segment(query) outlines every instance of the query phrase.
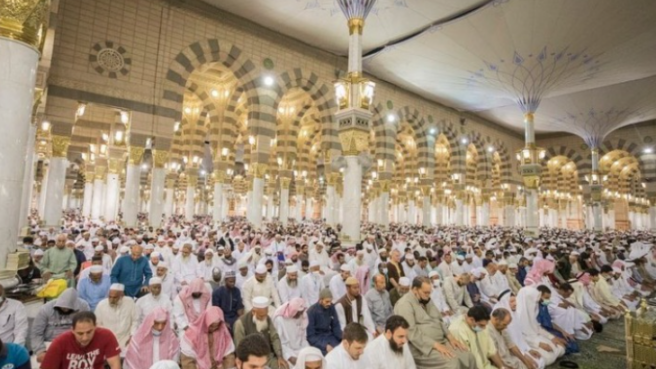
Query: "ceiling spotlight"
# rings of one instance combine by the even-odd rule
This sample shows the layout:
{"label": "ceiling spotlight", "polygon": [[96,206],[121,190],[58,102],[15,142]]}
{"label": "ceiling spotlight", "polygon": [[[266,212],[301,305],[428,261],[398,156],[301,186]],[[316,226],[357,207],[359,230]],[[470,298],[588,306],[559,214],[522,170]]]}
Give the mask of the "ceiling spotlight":
{"label": "ceiling spotlight", "polygon": [[263,80],[264,84],[267,86],[273,86],[274,82],[275,82],[273,77],[269,76],[265,76]]}
{"label": "ceiling spotlight", "polygon": [[467,144],[468,143],[468,139],[464,137],[461,139],[461,143],[463,144]]}
{"label": "ceiling spotlight", "polygon": [[652,154],[654,152],[653,148],[649,147],[643,149],[643,153],[648,154]]}
{"label": "ceiling spotlight", "polygon": [[492,153],[493,152],[495,151],[494,147],[490,146],[488,148],[488,152]]}
{"label": "ceiling spotlight", "polygon": [[434,128],[430,128],[429,130],[429,134],[434,135],[437,133],[437,129],[433,127]]}
{"label": "ceiling spotlight", "polygon": [[395,122],[396,118],[395,118],[394,114],[391,114],[391,113],[387,115],[387,120],[390,124],[391,123]]}

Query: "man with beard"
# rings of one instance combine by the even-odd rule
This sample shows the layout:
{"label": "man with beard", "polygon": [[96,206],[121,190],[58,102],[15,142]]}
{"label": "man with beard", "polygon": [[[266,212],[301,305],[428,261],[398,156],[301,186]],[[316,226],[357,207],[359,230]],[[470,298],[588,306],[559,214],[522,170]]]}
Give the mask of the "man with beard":
{"label": "man with beard", "polygon": [[366,301],[362,297],[358,280],[353,277],[349,277],[346,282],[346,294],[335,302],[335,307],[339,320],[341,328],[344,329],[347,324],[354,322],[361,324],[367,331],[371,339],[376,332],[376,328],[372,319],[370,311]]}
{"label": "man with beard", "polygon": [[79,298],[76,290],[72,288],[68,288],[55,300],[49,302],[42,306],[32,324],[30,339],[31,348],[37,358],[37,362],[42,362],[45,355],[46,349],[45,343],[53,341],[59,335],[71,329],[72,325],[72,314],[81,311],[90,311],[89,306],[87,302]]}
{"label": "man with beard", "polygon": [[295,365],[301,349],[308,346],[306,324],[307,326],[307,318],[305,314],[306,308],[305,301],[301,298],[295,298],[283,304],[274,314],[273,321],[280,338],[284,357],[291,365]]}
{"label": "man with beard", "polygon": [[212,294],[212,305],[220,308],[224,313],[224,317],[230,331],[232,332],[234,323],[238,318],[244,314],[244,307],[241,296],[241,291],[235,286],[236,278],[234,271],[228,271],[225,276],[225,285],[214,290]]}
{"label": "man with beard", "polygon": [[409,324],[404,318],[398,315],[392,315],[387,321],[385,325],[385,333],[368,344],[365,351],[365,355],[370,363],[368,368],[375,369],[401,368],[406,369],[417,369],[408,344],[408,334]]}
{"label": "man with beard", "polygon": [[247,261],[242,259],[238,263],[238,273],[236,273],[236,285],[240,290],[241,291],[243,286],[246,281],[250,279],[253,275],[252,271],[251,271]]}
{"label": "man with beard", "polygon": [[149,279],[153,276],[150,268],[148,259],[142,256],[142,247],[138,245],[133,245],[131,249],[130,257],[122,257],[117,259],[111,273],[111,279],[112,283],[119,283],[125,286],[125,294],[130,297],[135,297],[141,293],[147,292]]}
{"label": "man with beard", "polygon": [[278,283],[278,292],[279,292],[281,301],[285,302],[290,301],[294,298],[301,297],[301,290],[299,286],[298,279],[298,270],[296,266],[292,265],[286,268],[286,274]]}
{"label": "man with beard", "polygon": [[208,282],[210,286],[211,291],[213,291],[221,285],[222,276],[222,272],[220,268],[218,267],[214,267],[211,274],[211,278]]}
{"label": "man with beard", "polygon": [[195,255],[192,255],[192,245],[189,243],[185,243],[182,247],[181,252],[177,255],[173,261],[172,269],[177,278],[181,283],[184,286],[188,284],[197,277],[202,277],[198,259]]}
{"label": "man with beard", "polygon": [[417,277],[412,284],[412,292],[405,295],[395,306],[394,313],[405,318],[409,325],[409,333],[408,337],[411,352],[418,369],[476,369],[476,362],[474,358],[464,345],[449,332],[440,313],[430,299],[432,288],[430,279],[423,277]]}
{"label": "man with beard", "polygon": [[411,282],[409,278],[405,277],[401,277],[397,286],[390,291],[390,301],[393,308],[399,299],[409,292]]}
{"label": "man with beard", "polygon": [[383,332],[388,318],[392,313],[392,307],[390,301],[389,292],[385,289],[386,285],[386,281],[385,276],[381,274],[376,274],[373,279],[374,283],[374,288],[369,290],[365,295],[365,298],[371,312],[371,316],[378,332]]}
{"label": "man with beard", "polygon": [[270,313],[273,313],[280,305],[280,298],[277,291],[274,287],[272,279],[265,265],[261,264],[256,267],[255,275],[245,282],[242,288],[242,292],[244,305],[247,312],[252,309],[251,301],[256,297],[265,297],[274,305],[269,307]]}
{"label": "man with beard", "polygon": [[470,274],[464,273],[458,276],[449,277],[445,278],[442,287],[445,299],[451,311],[457,314],[467,313],[468,309],[474,306],[470,295],[467,290],[467,286],[470,281]]}
{"label": "man with beard", "polygon": [[223,257],[219,258],[217,263],[223,274],[227,273],[228,271],[232,271],[236,273],[238,271],[237,264],[237,258],[233,257],[233,253],[230,247],[225,247],[223,251],[224,251]]}
{"label": "man with beard", "polygon": [[330,289],[334,299],[333,304],[339,299],[346,294],[346,290],[347,288],[345,283],[347,279],[351,276],[351,266],[344,264],[340,268],[340,273],[332,277],[329,284]]}
{"label": "man with beard", "polygon": [[253,308],[236,321],[234,327],[234,341],[237,346],[249,335],[258,333],[264,336],[267,342],[270,352],[267,364],[271,369],[288,369],[288,364],[284,358],[280,338],[272,321],[268,315],[268,310],[271,306],[269,299],[263,296],[257,296],[249,304]]}
{"label": "man with beard", "polygon": [[104,274],[102,266],[98,265],[94,265],[90,267],[89,276],[80,280],[78,283],[77,287],[80,298],[88,302],[91,310],[93,311],[101,300],[103,300],[107,295],[111,284],[109,275]]}
{"label": "man with beard", "polygon": [[110,288],[109,294],[107,299],[101,301],[98,305],[95,312],[97,317],[97,322],[98,326],[106,328],[112,331],[115,335],[119,343],[123,356],[130,338],[136,331],[138,327],[138,310],[133,299],[129,298],[124,298],[124,291],[125,287],[121,284],[115,283]]}
{"label": "man with beard", "polygon": [[149,282],[149,287],[150,293],[143,296],[136,301],[136,305],[138,310],[138,317],[137,321],[139,326],[147,315],[159,308],[161,308],[170,314],[172,310],[172,304],[170,296],[162,293],[162,280],[158,277],[152,277]]}
{"label": "man with beard", "polygon": [[318,262],[314,261],[310,264],[310,267],[307,274],[302,278],[300,283],[301,287],[301,297],[306,301],[306,305],[311,306],[316,303],[319,299],[320,292],[325,288],[323,273]]}
{"label": "man with beard", "polygon": [[2,342],[18,344],[18,345],[25,346],[27,336],[29,327],[28,318],[25,307],[21,301],[6,298],[4,287],[0,284],[0,338]]}
{"label": "man with beard", "polygon": [[310,345],[321,350],[322,354],[324,355],[334,349],[342,340],[342,332],[337,314],[335,308],[332,303],[332,295],[329,289],[323,289],[320,294],[318,302],[310,307],[307,312],[308,319],[307,334],[307,339]]}
{"label": "man with beard", "polygon": [[177,296],[179,288],[179,284],[176,280],[174,274],[169,272],[169,264],[163,261],[158,264],[156,276],[161,279],[162,290],[162,294],[166,295],[172,300]]}
{"label": "man with beard", "polygon": [[442,281],[440,280],[439,271],[431,271],[429,274],[433,288],[431,295],[431,300],[438,310],[442,315],[444,320],[449,324],[453,317],[453,313],[446,302],[443,292],[442,287]]}
{"label": "man with beard", "polygon": [[205,311],[207,307],[211,306],[211,293],[206,286],[202,278],[196,278],[188,285],[183,288],[173,302],[173,316],[177,325],[177,329],[181,332],[189,327]]}
{"label": "man with beard", "polygon": [[370,368],[367,357],[363,354],[369,338],[364,327],[357,323],[350,323],[345,327],[342,342],[333,350],[329,352],[326,356],[327,369],[366,369]]}
{"label": "man with beard", "polygon": [[74,251],[66,247],[67,237],[64,233],[57,236],[55,247],[51,247],[47,249],[41,262],[40,267],[44,281],[48,281],[52,277],[59,279],[67,279],[69,286],[72,285],[75,270],[77,266],[77,261]]}

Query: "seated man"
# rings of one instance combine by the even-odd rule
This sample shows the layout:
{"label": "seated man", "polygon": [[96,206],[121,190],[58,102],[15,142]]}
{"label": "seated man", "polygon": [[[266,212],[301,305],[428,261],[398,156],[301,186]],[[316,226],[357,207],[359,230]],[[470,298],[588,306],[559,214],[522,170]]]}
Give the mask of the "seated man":
{"label": "seated man", "polygon": [[177,328],[179,334],[186,329],[191,324],[196,321],[201,314],[211,305],[211,294],[202,278],[197,278],[192,280],[190,284],[185,285],[173,302],[173,314]]}
{"label": "seated man", "polygon": [[413,282],[411,293],[406,294],[398,303],[394,310],[395,314],[402,316],[409,324],[409,335],[410,349],[418,369],[448,368],[453,369],[476,369],[476,359],[467,351],[467,347],[448,331],[440,313],[430,299],[432,288],[430,279],[423,277],[418,277]]}
{"label": "seated man", "polygon": [[400,277],[398,285],[390,290],[390,301],[393,308],[402,296],[408,293],[410,289],[411,280],[406,277]]}
{"label": "seated man", "polygon": [[99,303],[95,312],[97,317],[97,322],[98,326],[107,328],[115,334],[121,348],[122,354],[124,356],[127,344],[131,337],[136,331],[138,327],[137,321],[138,317],[138,310],[133,299],[129,297],[125,298],[124,292],[125,288],[122,284],[115,283],[110,288],[108,298],[103,300]]}
{"label": "seated man", "polygon": [[182,369],[211,368],[230,368],[234,367],[235,358],[234,357],[235,346],[231,338],[221,310],[217,307],[211,306],[204,311],[196,321],[192,322],[182,337],[181,344],[181,359]]}
{"label": "seated man", "polygon": [[42,361],[41,369],[83,368],[97,369],[108,367],[112,369],[121,369],[119,345],[116,338],[110,330],[96,326],[96,318],[93,312],[85,311],[73,315],[70,329],[57,337],[52,343]]}
{"label": "seated man", "polygon": [[212,293],[212,305],[220,308],[224,313],[225,320],[230,331],[233,332],[234,323],[238,318],[244,314],[244,307],[242,301],[240,290],[235,286],[236,282],[236,276],[234,271],[227,271],[225,274],[225,285],[215,289]]}
{"label": "seated man", "polygon": [[323,355],[329,352],[341,342],[342,338],[342,332],[336,310],[332,303],[332,295],[329,289],[325,289],[320,292],[319,301],[308,309],[307,316],[308,314],[307,339],[310,345],[321,350]]}
{"label": "seated man", "polygon": [[494,309],[492,313],[490,323],[486,328],[488,335],[495,345],[498,357],[505,367],[519,369],[538,369],[538,364],[528,355],[524,355],[513,341],[507,330],[508,327],[512,321],[512,317],[511,312],[504,308],[500,307]]}
{"label": "seated man", "polygon": [[431,295],[431,300],[440,312],[447,325],[451,322],[452,318],[455,318],[453,313],[450,308],[445,299],[442,287],[442,282],[440,279],[440,274],[436,271],[432,271],[427,275],[431,280],[433,288]]}
{"label": "seated man", "polygon": [[463,314],[467,312],[469,308],[473,307],[474,305],[470,296],[467,290],[467,286],[470,281],[470,274],[464,273],[457,276],[445,278],[442,288],[444,293],[445,299],[450,309],[455,314]]}
{"label": "seated man", "polygon": [[360,293],[360,288],[358,280],[353,277],[349,277],[346,282],[346,294],[336,301],[335,307],[339,320],[342,331],[346,325],[353,322],[361,324],[367,331],[370,336],[370,340],[377,333],[376,328],[371,317],[370,311],[365,299],[363,299]]}
{"label": "seated man", "polygon": [[415,369],[416,367],[412,354],[407,343],[409,324],[402,316],[394,315],[387,320],[384,334],[380,335],[372,342],[368,344],[365,350],[365,354],[369,363],[369,368],[374,369],[401,368],[406,369]]}
{"label": "seated man", "polygon": [[327,369],[366,369],[370,368],[368,361],[364,354],[364,351],[368,341],[368,335],[364,327],[357,323],[350,323],[345,327],[342,342],[333,350],[326,355]]}
{"label": "seated man", "polygon": [[274,315],[273,321],[277,330],[281,342],[284,358],[292,365],[296,365],[300,350],[309,345],[306,338],[307,334],[306,325],[307,319],[305,315],[306,306],[305,301],[299,297],[285,303],[281,307],[277,309]]}
{"label": "seated man", "polygon": [[147,315],[159,308],[163,309],[168,313],[172,313],[172,305],[171,298],[167,295],[162,293],[162,280],[158,277],[152,277],[149,282],[149,293],[141,297],[136,301],[136,305],[138,312],[137,326],[141,325]]}
{"label": "seated man", "polygon": [[268,310],[271,304],[268,298],[263,296],[253,297],[252,305],[252,309],[236,321],[234,328],[234,341],[237,346],[247,336],[251,334],[258,333],[264,335],[269,343],[271,353],[267,365],[273,369],[287,369],[288,365],[283,355],[282,347],[279,336],[271,320],[268,315]]}
{"label": "seated man", "polygon": [[478,369],[484,369],[505,368],[497,353],[494,343],[490,338],[485,329],[490,318],[489,312],[482,306],[474,306],[465,314],[458,316],[451,324],[449,328],[450,333],[467,346],[475,359]]}
{"label": "seated man", "polygon": [[24,305],[20,301],[6,298],[5,295],[4,287],[0,284],[0,338],[2,342],[15,344],[25,346],[29,327],[28,323],[28,319]]}
{"label": "seated man", "polygon": [[[55,300],[49,302],[42,306],[32,324],[30,340],[31,347],[33,352],[36,355],[38,363],[42,361],[46,353],[46,342],[52,342],[55,338],[71,329],[73,321],[72,317],[74,313],[84,311],[89,311],[90,309],[87,302],[79,298],[76,290],[72,288],[68,288]],[[95,316],[94,318],[94,327],[95,325]]]}
{"label": "seated man", "polygon": [[84,300],[89,304],[91,310],[94,311],[99,302],[107,297],[111,283],[110,276],[106,274],[103,274],[103,268],[99,265],[94,265],[89,268],[89,275],[87,278],[83,278],[79,281],[77,286],[79,297]]}
{"label": "seated man", "polygon": [[150,368],[154,363],[164,360],[172,360],[177,362],[179,358],[180,347],[180,343],[172,328],[172,323],[170,319],[170,312],[160,307],[158,307],[150,311],[137,330],[135,334],[130,340],[125,357],[124,369],[131,369]]}
{"label": "seated man", "polygon": [[314,347],[304,347],[299,353],[294,369],[326,369],[327,365],[324,357],[320,350]]}
{"label": "seated man", "polygon": [[30,356],[26,348],[22,345],[14,343],[8,342],[4,342],[0,339],[0,368],[23,369],[31,369]]}
{"label": "seated man", "polygon": [[556,337],[556,342],[559,342],[565,346],[566,354],[575,353],[579,352],[579,348],[574,335],[563,328],[554,323],[549,312],[548,306],[551,304],[550,297],[551,299],[551,291],[546,285],[541,285],[536,288],[541,294],[541,299],[538,308],[538,312],[537,319],[542,328]]}
{"label": "seated man", "polygon": [[392,308],[390,300],[389,293],[386,289],[386,280],[385,276],[381,274],[378,274],[373,277],[374,287],[365,293],[365,299],[370,310],[372,319],[376,327],[376,330],[380,333],[384,332],[387,319],[392,313]]}
{"label": "seated man", "polygon": [[237,347],[235,362],[237,368],[265,368],[271,352],[267,341],[265,337],[259,334],[252,334],[244,338]]}

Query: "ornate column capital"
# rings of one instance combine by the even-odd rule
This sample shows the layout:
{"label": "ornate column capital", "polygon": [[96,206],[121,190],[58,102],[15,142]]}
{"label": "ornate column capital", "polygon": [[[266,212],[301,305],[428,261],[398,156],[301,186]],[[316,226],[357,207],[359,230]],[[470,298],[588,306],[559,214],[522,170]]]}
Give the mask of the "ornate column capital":
{"label": "ornate column capital", "polygon": [[198,183],[198,175],[196,174],[187,173],[187,187],[191,187],[196,188]]}
{"label": "ornate column capital", "polygon": [[214,183],[218,183],[222,184],[226,183],[227,179],[227,175],[225,171],[223,170],[214,170],[212,176],[214,180]]}
{"label": "ornate column capital", "polygon": [[53,135],[51,140],[52,150],[52,157],[66,157],[68,149],[70,142],[70,137],[65,136]]}
{"label": "ornate column capital", "polygon": [[129,163],[131,165],[139,165],[140,162],[145,150],[143,147],[131,146],[129,149],[128,153]]}
{"label": "ornate column capital", "polygon": [[384,180],[379,180],[380,187],[380,191],[383,193],[389,193],[390,191],[391,182],[390,180],[382,179]]}
{"label": "ornate column capital", "polygon": [[176,182],[176,178],[170,176],[166,178],[165,183],[165,187],[168,189],[174,189],[175,187]]}
{"label": "ornate column capital", "polygon": [[281,189],[284,189],[289,190],[291,181],[291,178],[286,178],[282,177],[284,178],[280,178],[280,181]]}
{"label": "ornate column capital", "polygon": [[168,151],[158,150],[154,150],[153,153],[153,160],[154,168],[161,169],[163,169],[168,161],[169,153]]}
{"label": "ornate column capital", "polygon": [[263,163],[254,163],[250,165],[252,166],[253,176],[260,179],[264,178],[268,169],[268,168],[267,164]]}
{"label": "ornate column capital", "polygon": [[40,51],[42,50],[43,45],[47,31],[50,12],[50,0],[0,0],[0,36],[24,43]]}
{"label": "ornate column capital", "polygon": [[120,174],[124,161],[118,158],[109,158],[108,163],[108,170],[109,168],[108,174]]}
{"label": "ornate column capital", "polygon": [[103,166],[99,166],[97,165],[94,172],[95,174],[95,179],[98,180],[105,180],[107,172],[106,171],[107,167]]}

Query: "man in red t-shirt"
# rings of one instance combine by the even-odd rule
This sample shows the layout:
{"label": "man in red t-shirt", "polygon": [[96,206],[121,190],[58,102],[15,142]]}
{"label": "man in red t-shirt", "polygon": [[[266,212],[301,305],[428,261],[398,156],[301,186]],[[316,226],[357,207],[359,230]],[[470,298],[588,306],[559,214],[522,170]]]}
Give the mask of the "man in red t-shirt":
{"label": "man in red t-shirt", "polygon": [[91,369],[103,369],[106,361],[111,369],[121,369],[120,348],[117,340],[113,333],[108,329],[97,327],[95,314],[89,311],[76,313],[72,320],[72,327],[71,331],[66,332],[57,337],[48,348],[44,359],[41,365],[41,369],[76,369],[80,368]]}

